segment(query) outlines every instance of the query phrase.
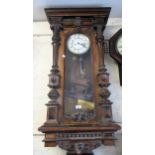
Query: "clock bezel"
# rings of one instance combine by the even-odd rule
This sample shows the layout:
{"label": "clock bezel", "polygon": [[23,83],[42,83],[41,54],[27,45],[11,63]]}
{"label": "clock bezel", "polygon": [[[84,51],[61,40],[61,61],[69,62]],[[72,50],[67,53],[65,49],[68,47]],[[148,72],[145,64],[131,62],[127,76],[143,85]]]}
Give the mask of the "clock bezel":
{"label": "clock bezel", "polygon": [[[81,55],[82,55],[88,52],[91,46],[91,42],[89,37],[84,33],[78,32],[74,32],[74,33],[69,35],[67,38],[66,42],[67,50],[69,50],[72,54]],[[77,34],[82,35],[86,37],[87,39],[88,37],[89,43],[89,47],[88,47],[86,51],[85,49],[85,52],[80,53],[76,53],[70,50],[69,48],[69,44],[68,43],[71,36],[76,35]]]}

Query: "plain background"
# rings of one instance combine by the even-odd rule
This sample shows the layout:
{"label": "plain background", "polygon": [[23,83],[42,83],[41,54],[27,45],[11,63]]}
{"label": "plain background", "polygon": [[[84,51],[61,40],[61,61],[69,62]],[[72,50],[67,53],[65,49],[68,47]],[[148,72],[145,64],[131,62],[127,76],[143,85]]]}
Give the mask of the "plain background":
{"label": "plain background", "polygon": [[[0,105],[0,147],[1,145],[0,154],[11,155],[11,154],[22,155],[33,155],[33,136],[32,132],[33,128],[33,55],[33,9],[31,1],[24,1],[16,0],[14,1],[2,1],[0,7],[0,17],[1,21],[0,26],[0,74]],[[153,0],[141,1],[142,0],[133,1],[135,0],[126,1],[128,0],[123,0],[123,77],[123,98],[122,102],[123,108],[123,155],[129,155],[133,154],[138,155],[155,154],[154,143],[155,135],[154,131],[155,131],[155,88],[155,42],[155,23],[154,16],[155,12]]]}

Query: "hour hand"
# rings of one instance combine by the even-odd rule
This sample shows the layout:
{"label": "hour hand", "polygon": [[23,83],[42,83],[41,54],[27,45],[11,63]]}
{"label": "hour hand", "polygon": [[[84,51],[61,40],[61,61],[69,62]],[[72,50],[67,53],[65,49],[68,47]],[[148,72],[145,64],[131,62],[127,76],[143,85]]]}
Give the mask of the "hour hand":
{"label": "hour hand", "polygon": [[80,44],[84,47],[86,47],[86,45],[82,43]]}
{"label": "hour hand", "polygon": [[78,44],[84,47],[85,47],[87,46],[83,43],[79,43],[78,41]]}

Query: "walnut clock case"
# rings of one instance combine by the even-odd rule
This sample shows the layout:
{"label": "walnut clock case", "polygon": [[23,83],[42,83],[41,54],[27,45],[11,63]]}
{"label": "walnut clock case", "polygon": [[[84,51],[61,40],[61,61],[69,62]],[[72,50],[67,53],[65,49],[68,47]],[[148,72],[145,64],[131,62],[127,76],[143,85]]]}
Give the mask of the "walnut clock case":
{"label": "walnut clock case", "polygon": [[111,92],[108,90],[109,82],[109,74],[108,74],[104,64],[104,44],[103,46],[104,39],[103,32],[106,26],[110,11],[111,8],[107,7],[101,8],[71,8],[73,9],[51,8],[45,9],[50,27],[53,32],[52,42],[53,50],[53,62],[51,72],[49,76],[49,88],[51,89],[48,95],[50,100],[47,104],[47,121],[38,129],[45,134],[45,147],[53,147],[57,145],[61,148],[67,151],[67,155],[78,155],[76,154],[84,155],[88,154],[93,155],[92,150],[98,147],[102,144],[107,145],[114,145],[115,138],[113,133],[121,128],[112,120],[112,110],[111,106],[112,102],[108,98]]}

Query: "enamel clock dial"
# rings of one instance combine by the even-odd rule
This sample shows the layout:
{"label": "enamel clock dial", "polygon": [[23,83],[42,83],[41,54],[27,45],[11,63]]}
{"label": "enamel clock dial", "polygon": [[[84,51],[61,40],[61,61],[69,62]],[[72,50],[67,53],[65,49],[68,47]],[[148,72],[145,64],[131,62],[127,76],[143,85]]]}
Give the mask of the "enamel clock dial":
{"label": "enamel clock dial", "polygon": [[75,33],[77,34],[72,34],[69,38],[67,42],[67,46],[70,52],[75,53],[73,54],[78,54],[78,55],[86,53],[89,49],[90,47],[90,42],[89,38],[85,35],[80,33]]}

